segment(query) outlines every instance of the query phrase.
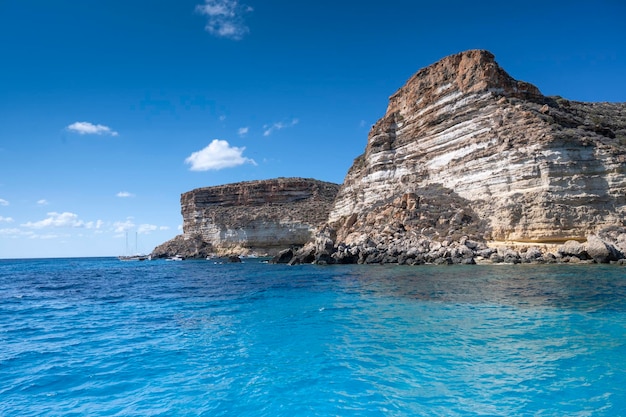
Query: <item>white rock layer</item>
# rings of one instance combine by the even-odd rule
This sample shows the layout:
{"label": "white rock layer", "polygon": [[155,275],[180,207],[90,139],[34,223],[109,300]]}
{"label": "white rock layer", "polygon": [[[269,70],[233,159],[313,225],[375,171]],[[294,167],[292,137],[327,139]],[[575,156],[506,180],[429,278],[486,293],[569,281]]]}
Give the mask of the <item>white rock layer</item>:
{"label": "white rock layer", "polygon": [[[347,175],[330,214],[329,222],[337,231],[337,244],[352,244],[362,241],[364,235],[381,235],[388,224],[400,221],[404,230],[420,233],[425,226],[410,219],[425,217],[419,209],[410,216],[389,209],[406,194],[425,196],[425,190],[441,189],[454,195],[484,222],[479,231],[484,239],[496,241],[550,242],[557,243],[572,239],[584,241],[588,235],[609,227],[624,226],[626,210],[626,139],[623,135],[626,127],[626,106],[605,103],[601,106],[543,97],[536,87],[513,79],[501,69],[488,51],[467,51],[444,59],[418,72],[390,100],[386,115],[371,129],[365,153],[357,159]],[[431,205],[436,203],[436,197],[429,194]]]}

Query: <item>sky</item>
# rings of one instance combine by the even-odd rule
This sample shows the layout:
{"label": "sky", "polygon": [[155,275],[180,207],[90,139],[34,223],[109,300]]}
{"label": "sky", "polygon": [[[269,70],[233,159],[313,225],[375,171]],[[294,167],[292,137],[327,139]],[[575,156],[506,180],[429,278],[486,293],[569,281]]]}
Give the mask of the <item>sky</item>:
{"label": "sky", "polygon": [[486,49],[495,54],[496,60],[512,77],[532,83],[544,93],[581,101],[626,102],[626,4],[623,0],[471,2],[463,0],[434,1],[402,0],[373,1],[195,0],[0,0],[0,258],[111,256],[147,251],[181,233],[180,194],[199,187],[278,177],[303,177],[341,183],[353,160],[365,150],[369,128],[385,113],[388,98],[417,71],[448,55],[471,49]]}

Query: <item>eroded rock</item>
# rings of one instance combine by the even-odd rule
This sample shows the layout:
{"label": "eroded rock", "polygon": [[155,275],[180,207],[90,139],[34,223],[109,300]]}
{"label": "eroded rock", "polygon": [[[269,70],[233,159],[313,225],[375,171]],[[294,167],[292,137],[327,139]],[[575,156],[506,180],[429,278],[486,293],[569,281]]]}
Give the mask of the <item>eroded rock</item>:
{"label": "eroded rock", "polygon": [[[176,246],[177,253],[189,258],[212,256],[243,255],[274,256],[281,250],[295,246],[300,247],[309,241],[314,235],[315,230],[325,222],[339,187],[337,184],[302,178],[280,178],[276,179],[245,182],[195,189],[181,195],[181,211],[183,218],[183,234],[155,249],[155,253],[160,257],[173,256],[172,250]],[[199,245],[203,246],[201,250],[194,249]]]}

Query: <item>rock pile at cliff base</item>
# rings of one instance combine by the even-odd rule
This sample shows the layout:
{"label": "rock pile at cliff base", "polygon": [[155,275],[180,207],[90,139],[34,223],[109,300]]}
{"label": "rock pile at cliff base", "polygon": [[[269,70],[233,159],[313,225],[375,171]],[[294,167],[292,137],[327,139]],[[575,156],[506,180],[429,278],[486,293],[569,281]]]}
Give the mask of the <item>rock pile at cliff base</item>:
{"label": "rock pile at cliff base", "polygon": [[562,244],[529,245],[512,243],[495,245],[491,242],[473,240],[465,236],[456,241],[445,240],[441,242],[423,238],[412,242],[405,243],[403,248],[393,244],[387,245],[369,239],[364,244],[346,245],[335,245],[333,238],[335,234],[329,228],[320,233],[314,241],[297,250],[290,248],[282,251],[269,262],[274,263],[283,263],[293,265],[308,263],[321,265],[344,264],[389,264],[412,265],[434,264],[438,265],[467,264],[496,264],[500,263],[515,264],[525,263],[542,264],[568,263],[572,264],[585,263],[609,263],[626,265],[626,228],[612,230],[618,239],[608,236],[602,238],[591,234],[584,243],[571,239]]}

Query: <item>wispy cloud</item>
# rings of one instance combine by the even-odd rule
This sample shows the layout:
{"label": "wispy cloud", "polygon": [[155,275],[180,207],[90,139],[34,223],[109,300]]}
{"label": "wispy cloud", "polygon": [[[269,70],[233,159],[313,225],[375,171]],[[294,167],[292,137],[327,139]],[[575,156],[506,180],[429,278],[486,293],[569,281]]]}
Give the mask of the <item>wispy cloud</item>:
{"label": "wispy cloud", "polygon": [[113,226],[114,228],[114,232],[120,234],[118,233],[123,233],[128,231],[134,229],[136,225],[133,222],[130,218],[129,218],[124,221],[123,222],[119,221],[114,222]]}
{"label": "wispy cloud", "polygon": [[250,31],[244,21],[244,15],[253,11],[252,7],[242,4],[237,0],[205,0],[203,5],[197,5],[195,11],[207,17],[207,23],[204,29],[214,36],[236,40],[240,40]]}
{"label": "wispy cloud", "polygon": [[49,204],[49,202],[45,199],[41,199],[37,201],[37,204],[43,206],[45,206]]}
{"label": "wispy cloud", "polygon": [[118,132],[114,131],[109,127],[104,125],[97,124],[93,124],[89,122],[76,122],[67,126],[67,130],[77,133],[81,135],[103,135],[118,136]]}
{"label": "wispy cloud", "polygon": [[287,128],[292,127],[299,123],[299,121],[296,117],[289,122],[278,122],[271,124],[264,125],[263,128],[264,129],[263,136],[270,136],[273,132]]}
{"label": "wispy cloud", "polygon": [[231,147],[229,143],[224,140],[214,139],[208,146],[201,150],[192,153],[184,162],[191,165],[190,170],[197,171],[218,170],[238,166],[247,163],[256,165],[255,160],[242,156],[246,147]]}
{"label": "wispy cloud", "polygon": [[242,137],[248,134],[249,130],[249,127],[242,127],[238,129],[238,134],[241,138]]}
{"label": "wispy cloud", "polygon": [[67,238],[71,236],[68,234],[60,234],[62,235],[57,234],[53,234],[47,233],[49,234],[34,235],[34,234],[30,236],[32,240],[33,239],[37,239],[36,238],[44,240],[56,239],[61,238]]}
{"label": "wispy cloud", "polygon": [[134,196],[136,195],[129,192],[125,191],[121,191],[116,194],[117,197],[123,198],[136,197]]}
{"label": "wispy cloud", "polygon": [[32,231],[25,231],[21,229],[17,228],[6,228],[4,229],[0,229],[0,236],[11,237],[9,238],[26,237],[31,237],[36,236],[34,232]]}
{"label": "wispy cloud", "polygon": [[[45,219],[37,221],[31,221],[26,223],[20,224],[20,228],[10,228],[0,229],[0,236],[12,238],[44,239],[48,240],[62,238],[68,238],[71,236],[67,231],[63,232],[62,229],[73,229],[90,230],[94,233],[102,233],[104,222],[101,220],[87,222],[79,219],[78,215],[68,212],[60,213],[54,212],[50,212]],[[0,222],[4,221],[10,223],[14,221],[13,219],[0,216]]]}
{"label": "wispy cloud", "polygon": [[71,227],[75,228],[82,227],[93,228],[95,224],[92,222],[85,222],[79,219],[77,214],[69,212],[58,213],[56,212],[46,213],[48,217],[42,220],[34,222],[28,222],[21,225],[23,227],[35,229],[39,229],[51,227]]}
{"label": "wispy cloud", "polygon": [[89,229],[94,229],[98,230],[101,229],[104,224],[105,223],[101,220],[98,220],[94,222],[92,221],[85,223],[85,227]]}
{"label": "wispy cloud", "polygon": [[8,206],[9,204],[9,202],[7,200],[3,199],[0,198],[0,206]]}
{"label": "wispy cloud", "polygon": [[149,224],[142,224],[138,226],[137,232],[140,234],[149,234],[150,232],[158,230],[158,226]]}

